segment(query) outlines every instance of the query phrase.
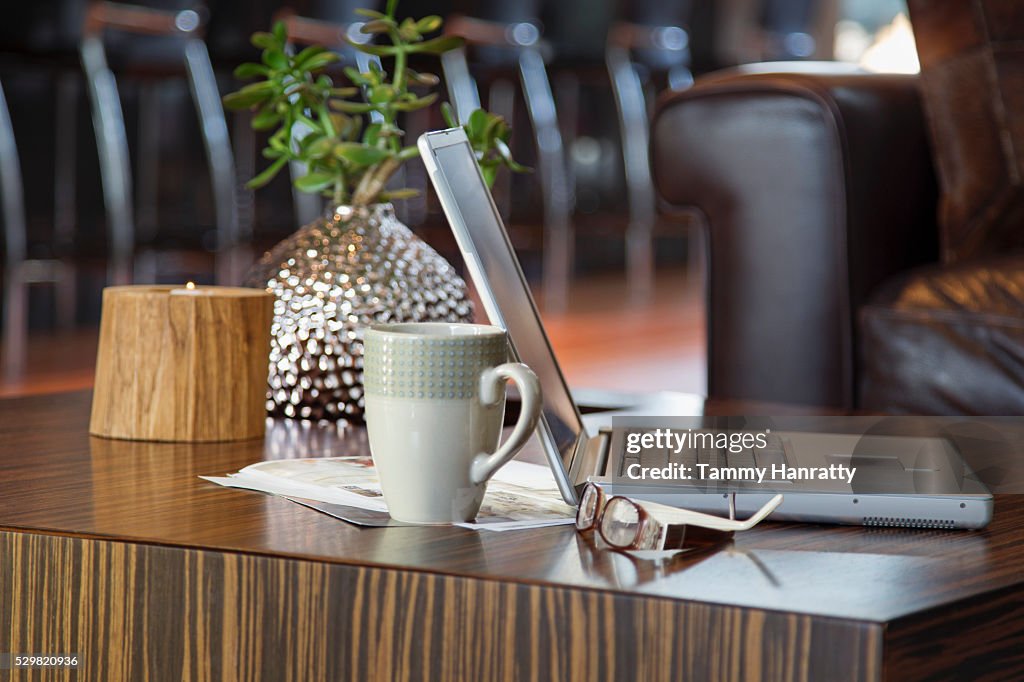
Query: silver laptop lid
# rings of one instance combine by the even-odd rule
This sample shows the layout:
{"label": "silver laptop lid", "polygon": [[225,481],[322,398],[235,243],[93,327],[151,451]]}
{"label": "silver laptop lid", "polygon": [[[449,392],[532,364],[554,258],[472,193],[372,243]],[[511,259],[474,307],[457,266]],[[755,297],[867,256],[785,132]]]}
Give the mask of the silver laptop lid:
{"label": "silver laptop lid", "polygon": [[545,403],[537,432],[566,502],[575,504],[575,494],[570,477],[575,453],[585,445],[586,435],[580,414],[571,396],[544,329],[537,309],[499,213],[480,171],[473,151],[463,129],[455,129],[426,133],[419,138],[418,145],[429,175],[455,236],[490,322],[506,329],[510,338],[512,356],[532,368],[540,380]]}

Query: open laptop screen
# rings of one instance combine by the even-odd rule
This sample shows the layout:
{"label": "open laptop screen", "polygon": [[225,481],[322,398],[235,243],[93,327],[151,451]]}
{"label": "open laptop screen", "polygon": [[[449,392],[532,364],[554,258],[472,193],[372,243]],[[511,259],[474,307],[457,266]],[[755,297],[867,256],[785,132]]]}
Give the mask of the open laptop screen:
{"label": "open laptop screen", "polygon": [[477,165],[474,154],[461,129],[425,134],[421,139],[420,148],[427,161],[427,166],[491,323],[508,330],[514,357],[532,368],[539,378],[544,396],[544,404],[540,432],[548,457],[557,456],[567,471],[570,465],[574,449],[583,432],[583,425],[542,326],[540,318],[506,231]]}

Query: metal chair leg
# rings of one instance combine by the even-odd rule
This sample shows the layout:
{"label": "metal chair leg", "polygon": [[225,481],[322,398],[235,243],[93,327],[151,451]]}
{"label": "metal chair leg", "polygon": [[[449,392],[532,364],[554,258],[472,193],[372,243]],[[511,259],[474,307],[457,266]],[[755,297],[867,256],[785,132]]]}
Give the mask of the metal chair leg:
{"label": "metal chair leg", "polygon": [[456,118],[461,125],[468,122],[470,114],[481,106],[477,84],[470,73],[464,49],[460,48],[444,53],[441,57],[442,67],[448,92],[449,101],[455,110]]}
{"label": "metal chair leg", "polygon": [[543,276],[544,305],[549,311],[560,312],[567,308],[569,287],[574,256],[574,231],[570,216],[573,202],[554,101],[543,58],[537,48],[525,47],[519,50],[519,69],[527,107],[531,120],[537,146],[545,209]]}
{"label": "metal chair leg", "polygon": [[109,280],[115,284],[128,284],[133,278],[134,233],[130,160],[124,120],[115,78],[107,65],[104,47],[100,39],[94,35],[83,39],[80,49],[82,63],[86,75],[91,103],[93,124],[97,143],[104,198],[106,208],[111,257]]}
{"label": "metal chair leg", "polygon": [[3,374],[5,379],[14,380],[20,376],[26,360],[28,322],[27,315],[25,265],[27,254],[27,238],[22,177],[14,132],[2,87],[0,87],[0,199],[4,221],[5,265],[4,297],[2,309],[3,339]]}
{"label": "metal chair leg", "polygon": [[[498,79],[491,83],[488,94],[488,111],[502,116],[513,130],[515,125],[515,83],[506,79]],[[512,173],[499,173],[492,191],[499,213],[507,218],[511,215],[511,195]]]}
{"label": "metal chair leg", "polygon": [[74,328],[76,321],[77,299],[77,289],[76,270],[73,264],[58,260],[54,264],[54,278],[57,325],[65,330]]}
{"label": "metal chair leg", "polygon": [[[544,236],[542,282],[545,308],[550,311],[562,311],[567,307],[569,285],[574,257],[574,237],[571,213],[574,202],[554,100],[541,49],[545,46],[539,41],[540,29],[528,22],[505,25],[460,16],[448,23],[453,35],[460,35],[472,44],[488,45],[513,50],[516,55],[520,80],[538,151],[539,171],[544,207]],[[464,50],[452,50],[441,57],[450,97],[460,123],[466,123],[471,112],[480,106],[479,93],[468,70]]]}
{"label": "metal chair leg", "polygon": [[185,48],[185,59],[191,92],[198,115],[213,187],[217,232],[217,282],[223,284],[238,284],[244,273],[237,272],[231,254],[252,235],[240,235],[236,189],[236,172],[226,120],[214,72],[205,43],[201,39],[188,39]]}
{"label": "metal chair leg", "polygon": [[5,278],[2,323],[3,321],[3,358],[2,367],[4,380],[8,382],[16,381],[23,376],[27,357],[28,315],[27,302],[27,286],[20,266],[9,270]]}
{"label": "metal chair leg", "polygon": [[653,228],[655,220],[655,197],[649,162],[649,134],[646,101],[641,80],[625,48],[610,46],[606,53],[606,62],[618,111],[630,216],[626,237],[627,265],[627,279],[631,297],[636,302],[647,301],[653,290],[654,269]]}

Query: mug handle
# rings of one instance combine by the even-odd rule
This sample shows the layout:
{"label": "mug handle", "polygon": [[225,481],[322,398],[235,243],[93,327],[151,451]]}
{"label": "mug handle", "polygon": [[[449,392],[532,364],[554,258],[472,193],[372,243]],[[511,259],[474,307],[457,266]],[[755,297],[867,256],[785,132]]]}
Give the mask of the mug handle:
{"label": "mug handle", "polygon": [[512,380],[519,390],[522,404],[518,420],[507,440],[493,453],[481,453],[472,460],[470,471],[470,478],[474,484],[480,484],[491,478],[498,469],[504,465],[520,451],[535,430],[540,414],[542,403],[539,381],[534,372],[523,363],[506,363],[496,367],[488,368],[482,372],[480,382],[480,400],[486,405],[495,405],[503,398],[506,380]]}

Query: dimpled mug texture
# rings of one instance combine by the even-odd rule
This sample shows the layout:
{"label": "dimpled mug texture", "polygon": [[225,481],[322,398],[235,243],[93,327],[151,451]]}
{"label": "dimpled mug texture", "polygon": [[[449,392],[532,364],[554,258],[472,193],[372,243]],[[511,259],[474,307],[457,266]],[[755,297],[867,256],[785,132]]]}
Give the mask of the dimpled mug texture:
{"label": "dimpled mug texture", "polygon": [[[487,335],[463,335],[428,338],[411,335],[432,325],[401,325],[408,333],[391,333],[378,328],[366,334],[364,358],[364,384],[366,392],[385,397],[432,400],[464,400],[478,398],[481,372],[486,368],[499,365],[507,361],[508,348],[505,334],[499,330]],[[449,325],[438,324],[439,329]]]}

